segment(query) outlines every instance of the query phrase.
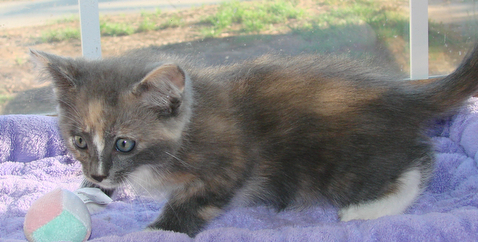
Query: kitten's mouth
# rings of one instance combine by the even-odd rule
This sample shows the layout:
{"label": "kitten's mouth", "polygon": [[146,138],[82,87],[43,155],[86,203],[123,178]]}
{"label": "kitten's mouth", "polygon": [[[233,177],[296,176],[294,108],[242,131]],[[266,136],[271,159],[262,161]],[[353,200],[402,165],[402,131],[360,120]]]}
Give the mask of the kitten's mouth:
{"label": "kitten's mouth", "polygon": [[113,182],[111,179],[107,178],[100,181],[97,180],[89,176],[84,176],[86,177],[88,181],[92,182],[92,183],[97,185],[102,188],[109,189],[113,189],[118,187],[117,183]]}

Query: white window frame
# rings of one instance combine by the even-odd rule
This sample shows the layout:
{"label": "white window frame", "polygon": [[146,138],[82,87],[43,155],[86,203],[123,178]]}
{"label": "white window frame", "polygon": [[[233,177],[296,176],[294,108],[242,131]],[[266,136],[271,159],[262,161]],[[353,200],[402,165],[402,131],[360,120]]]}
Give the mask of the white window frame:
{"label": "white window frame", "polygon": [[101,41],[100,28],[99,15],[98,0],[78,0],[79,8],[80,24],[81,38],[82,54],[84,58],[91,59],[101,59],[102,54],[101,47]]}
{"label": "white window frame", "polygon": [[[409,0],[410,12],[410,79],[414,80],[419,79],[426,79],[429,77],[428,64],[428,0]],[[99,17],[98,0],[78,0],[79,8],[81,31],[81,37],[82,53],[85,58],[92,59],[101,59],[101,49],[100,28]]]}
{"label": "white window frame", "polygon": [[426,79],[429,77],[428,40],[428,0],[409,0],[410,12],[410,79],[414,80],[421,79]]}

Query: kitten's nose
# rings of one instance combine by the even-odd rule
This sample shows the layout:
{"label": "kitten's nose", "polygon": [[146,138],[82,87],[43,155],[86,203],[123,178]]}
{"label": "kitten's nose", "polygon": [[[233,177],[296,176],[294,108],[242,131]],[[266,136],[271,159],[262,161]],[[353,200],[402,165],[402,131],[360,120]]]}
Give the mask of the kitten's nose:
{"label": "kitten's nose", "polygon": [[92,178],[97,181],[100,182],[106,178],[108,176],[102,175],[91,175]]}

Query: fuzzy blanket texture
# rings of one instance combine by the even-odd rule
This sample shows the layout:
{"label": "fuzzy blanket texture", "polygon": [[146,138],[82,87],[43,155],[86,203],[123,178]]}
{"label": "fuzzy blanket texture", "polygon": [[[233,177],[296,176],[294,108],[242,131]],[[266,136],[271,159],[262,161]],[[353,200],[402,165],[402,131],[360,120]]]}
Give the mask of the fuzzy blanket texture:
{"label": "fuzzy blanket texture", "polygon": [[[114,201],[102,211],[92,215],[92,233],[90,241],[257,241],[265,242],[270,241],[478,241],[478,99],[471,99],[470,104],[452,117],[437,120],[427,133],[434,142],[437,160],[435,173],[430,185],[417,202],[402,215],[390,216],[368,221],[339,222],[336,208],[314,207],[300,211],[286,211],[277,213],[266,207],[241,207],[231,209],[215,220],[202,232],[193,239],[184,234],[167,231],[141,231],[155,219],[164,203],[145,196],[138,196],[127,188],[119,190],[114,197]],[[41,116],[0,116],[0,241],[25,241],[23,230],[24,217],[32,202],[53,189],[60,187],[73,191],[77,189],[82,179],[81,165],[68,154],[58,131],[56,118]]]}

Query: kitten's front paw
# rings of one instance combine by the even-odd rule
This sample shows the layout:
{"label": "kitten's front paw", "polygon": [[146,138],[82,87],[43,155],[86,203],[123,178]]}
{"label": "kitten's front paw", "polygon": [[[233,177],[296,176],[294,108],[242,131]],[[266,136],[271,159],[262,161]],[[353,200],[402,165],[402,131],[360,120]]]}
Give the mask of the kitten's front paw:
{"label": "kitten's front paw", "polygon": [[149,227],[146,227],[143,231],[147,232],[158,231],[159,229],[148,226]]}
{"label": "kitten's front paw", "polygon": [[[187,234],[189,237],[194,238],[200,231],[200,223],[187,223],[183,221],[185,220],[179,220],[175,218],[170,217],[168,218],[161,218],[161,216],[158,220],[150,224],[145,230],[148,231],[154,231],[161,230],[170,231]],[[186,220],[189,218],[183,218]]]}
{"label": "kitten's front paw", "polygon": [[81,184],[80,186],[81,188],[85,187],[98,188],[104,193],[108,196],[111,197],[112,197],[113,193],[114,193],[115,189],[106,189],[99,186],[95,184],[84,179]]}

